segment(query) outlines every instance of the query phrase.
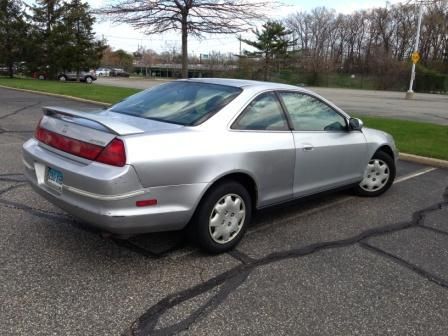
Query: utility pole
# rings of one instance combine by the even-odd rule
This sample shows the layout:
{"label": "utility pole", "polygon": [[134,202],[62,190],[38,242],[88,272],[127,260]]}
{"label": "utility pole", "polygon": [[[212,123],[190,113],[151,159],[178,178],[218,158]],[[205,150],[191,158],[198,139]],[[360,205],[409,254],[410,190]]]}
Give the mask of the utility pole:
{"label": "utility pole", "polygon": [[241,58],[242,47],[242,43],[241,39],[242,37],[240,33],[239,38],[239,55]]}
{"label": "utility pole", "polygon": [[422,18],[423,14],[423,1],[421,1],[420,4],[418,21],[416,38],[413,56],[413,61],[411,73],[411,77],[410,82],[409,89],[406,93],[405,99],[413,99],[414,95],[413,86],[415,78],[415,72],[416,64],[420,58],[418,52],[421,27]]}
{"label": "utility pole", "polygon": [[239,47],[238,64],[238,68],[239,72],[241,69],[241,65],[242,59],[241,61],[242,43],[241,39],[242,37],[240,33],[239,38]]}

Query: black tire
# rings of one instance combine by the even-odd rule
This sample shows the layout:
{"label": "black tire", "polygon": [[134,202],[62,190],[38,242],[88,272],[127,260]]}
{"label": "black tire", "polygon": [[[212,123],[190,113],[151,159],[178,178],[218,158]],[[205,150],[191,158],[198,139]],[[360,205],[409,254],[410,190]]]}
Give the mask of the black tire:
{"label": "black tire", "polygon": [[62,75],[58,77],[58,80],[63,82],[67,81],[67,77],[63,75]]}
{"label": "black tire", "polygon": [[[387,169],[388,177],[386,181],[379,172],[373,171],[368,171],[366,166],[366,173],[363,180],[354,188],[354,191],[357,195],[365,197],[375,197],[380,195],[387,191],[392,185],[394,181],[396,174],[396,168],[394,159],[388,154],[382,151],[377,151],[373,156],[369,162],[369,165],[376,160],[380,165],[381,169]],[[379,179],[377,180],[379,185],[376,188],[368,185],[370,179],[372,183],[376,183],[376,175],[379,175],[383,180]]]}
{"label": "black tire", "polygon": [[85,79],[85,82],[88,84],[92,84],[93,82],[93,78],[89,76],[88,75]]}
{"label": "black tire", "polygon": [[[252,217],[252,204],[250,195],[246,188],[239,183],[234,181],[226,181],[213,187],[206,194],[201,201],[189,225],[188,229],[190,237],[194,242],[198,244],[201,249],[209,253],[216,254],[225,252],[234,248],[239,242],[243,236]],[[235,223],[241,223],[237,225],[239,229],[229,236],[230,241],[225,241],[223,236],[222,242],[218,242],[212,236],[212,231],[216,232],[210,224],[212,216],[218,216],[215,208],[219,201],[225,202],[229,195],[232,202],[236,202],[237,198],[241,199],[245,214],[242,219],[238,219],[233,212],[229,213],[223,214],[222,222],[219,226],[224,228],[224,230],[232,230]],[[224,222],[229,220],[228,224]]]}

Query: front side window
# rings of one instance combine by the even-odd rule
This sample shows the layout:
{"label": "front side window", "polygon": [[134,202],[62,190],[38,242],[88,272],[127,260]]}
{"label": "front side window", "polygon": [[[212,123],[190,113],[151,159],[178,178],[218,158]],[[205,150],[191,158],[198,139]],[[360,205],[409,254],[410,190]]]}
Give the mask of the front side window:
{"label": "front side window", "polygon": [[149,90],[138,93],[111,107],[112,112],[122,113],[144,118],[184,125],[196,125],[202,122],[232,101],[242,91],[240,88],[215,84],[180,81],[161,85]]}
{"label": "front side window", "polygon": [[288,112],[295,131],[346,131],[347,127],[345,118],[338,113],[325,103],[309,95],[296,92],[280,92],[280,95]]}
{"label": "front side window", "polygon": [[288,130],[288,125],[281,106],[276,96],[273,92],[269,92],[260,95],[253,100],[246,108],[241,115],[232,126],[232,129],[249,130],[272,130],[276,131],[283,130]]}

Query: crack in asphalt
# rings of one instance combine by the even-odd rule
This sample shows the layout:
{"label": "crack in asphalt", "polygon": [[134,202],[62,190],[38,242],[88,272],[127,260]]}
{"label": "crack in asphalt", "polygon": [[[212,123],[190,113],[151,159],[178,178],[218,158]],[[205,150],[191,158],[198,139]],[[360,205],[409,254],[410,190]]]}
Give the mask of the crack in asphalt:
{"label": "crack in asphalt", "polygon": [[[39,218],[47,219],[71,225],[71,226],[84,231],[95,233],[99,233],[97,230],[89,226],[86,226],[76,220],[69,215],[51,211],[35,208],[24,204],[3,199],[0,198],[0,207],[2,206],[7,208],[24,211]],[[182,247],[183,245],[179,244],[175,244],[164,250],[156,252],[142,247],[127,240],[113,238],[110,240],[118,246],[126,249],[143,256],[151,258],[161,258],[167,256],[169,253]],[[11,186],[0,191],[0,196],[7,192],[28,184],[25,183],[21,183],[23,184]]]}
{"label": "crack in asphalt", "polygon": [[[0,198],[0,206],[2,206],[13,209],[20,210],[30,213],[38,217],[49,219],[57,220],[61,220],[65,222],[70,222],[70,216],[61,213],[40,209],[29,206],[19,202],[16,202]],[[10,191],[20,188],[29,184],[29,182],[25,179],[20,179],[8,178],[8,176],[25,176],[22,174],[17,174],[14,173],[10,174],[0,174],[0,181],[7,182],[15,182],[12,186],[0,190],[0,197],[4,194]]]}
{"label": "crack in asphalt", "polygon": [[[295,249],[272,253],[260,259],[253,259],[236,250],[228,253],[233,257],[243,262],[231,269],[193,287],[167,296],[152,306],[141,316],[136,320],[124,334],[136,336],[151,335],[171,335],[188,329],[193,323],[206,316],[216,308],[234,291],[243,284],[252,271],[259,267],[288,259],[303,257],[325,250],[337,248],[342,248],[358,244],[368,250],[380,255],[385,256],[421,276],[444,288],[448,288],[448,282],[396,256],[368,244],[367,240],[374,237],[389,234],[413,227],[418,227],[422,225],[427,214],[439,210],[448,205],[448,186],[444,192],[442,201],[436,204],[413,213],[411,221],[397,223],[367,230],[349,238],[345,239],[315,243]],[[218,293],[179,322],[169,326],[157,329],[156,326],[161,316],[172,308],[209,291],[218,286],[222,286]]]}
{"label": "crack in asphalt", "polygon": [[[90,232],[99,233],[93,228],[87,227],[70,216],[62,213],[37,208],[18,202],[11,201],[6,199],[0,198],[0,206],[12,209],[25,211],[26,212],[37,217],[67,223],[75,228]],[[112,237],[111,241],[112,241],[117,245],[145,257],[156,258],[166,257],[170,253],[185,246],[185,240],[179,240],[174,244],[172,244],[168,247],[159,251],[155,251],[142,247],[135,243],[129,240],[125,240]],[[4,194],[15,189],[28,185],[29,183],[23,174],[10,173],[8,174],[0,174],[0,181],[5,182],[13,182],[13,185],[0,190],[0,197]],[[24,179],[16,179],[15,176],[20,176]]]}
{"label": "crack in asphalt", "polygon": [[[210,312],[223,302],[227,296],[244,282],[252,270],[241,264],[232,269],[196,286],[178,293],[166,297],[153,306],[135,322],[130,331],[130,335],[169,335],[186,329],[198,319],[205,314]],[[198,296],[216,288],[217,287],[223,285],[216,295],[211,298],[203,305],[191,314],[185,319],[173,325],[158,330],[154,330],[160,316],[166,311],[171,308]]]}
{"label": "crack in asphalt", "polygon": [[431,227],[424,225],[419,225],[420,228],[434,232],[438,234],[447,235],[448,237],[448,232],[443,230],[432,227]]}
{"label": "crack in asphalt", "polygon": [[6,188],[0,190],[0,197],[3,194],[15,189],[16,189],[24,185],[26,185],[25,183],[21,184],[17,184],[17,183],[13,185]]}
{"label": "crack in asphalt", "polygon": [[400,265],[405,267],[432,282],[444,288],[448,289],[448,282],[441,278],[407,261],[406,260],[386,251],[365,242],[360,242],[360,246],[367,250],[372,252],[376,254],[387,258]]}
{"label": "crack in asphalt", "polygon": [[[3,182],[24,182],[23,186],[24,185],[29,183],[27,179],[25,178],[24,174],[15,173],[11,173],[9,174],[0,174],[0,181]],[[18,178],[19,177],[21,178]]]}
{"label": "crack in asphalt", "polygon": [[226,253],[231,256],[235,259],[239,261],[243,264],[249,264],[257,260],[251,257],[236,249],[235,249],[228,252]]}
{"label": "crack in asphalt", "polygon": [[[3,199],[0,199],[0,205],[5,207],[18,210],[22,210],[38,217],[42,218],[62,221],[70,224],[74,223],[70,216],[60,213],[36,208],[17,202],[7,200]],[[19,186],[27,185],[23,184]],[[13,187],[9,190],[14,189]],[[0,195],[4,193],[2,192]]]}
{"label": "crack in asphalt", "polygon": [[[26,212],[37,217],[67,223],[75,228],[90,232],[99,233],[94,228],[87,227],[70,216],[62,213],[37,208],[20,203],[0,198],[0,206],[12,209],[25,211]],[[112,237],[111,241],[112,241],[117,245],[145,257],[154,258],[160,258],[165,257],[170,253],[185,246],[185,240],[179,240],[174,244],[172,244],[168,247],[159,251],[154,251],[143,247],[129,240],[125,240]],[[10,173],[8,174],[0,174],[0,181],[5,182],[12,182],[16,184],[0,190],[0,196],[12,190],[28,185],[29,183],[23,174]],[[16,176],[21,176],[23,179],[10,178]]]}
{"label": "crack in asphalt", "polygon": [[2,116],[0,116],[0,120],[2,120],[14,115],[15,115],[30,108],[40,105],[41,105],[41,101],[36,102],[38,103],[33,103],[33,104],[22,107],[12,112]]}
{"label": "crack in asphalt", "polygon": [[0,134],[5,133],[5,134],[10,133],[28,134],[27,133],[33,134],[34,132],[34,130],[7,130],[3,128],[0,128]]}

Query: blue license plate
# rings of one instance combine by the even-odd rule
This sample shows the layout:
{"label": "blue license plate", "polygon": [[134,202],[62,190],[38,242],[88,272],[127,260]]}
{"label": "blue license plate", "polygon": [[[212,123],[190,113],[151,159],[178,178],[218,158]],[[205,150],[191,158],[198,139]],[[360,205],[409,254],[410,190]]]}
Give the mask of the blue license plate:
{"label": "blue license plate", "polygon": [[58,189],[62,189],[63,179],[63,173],[55,169],[49,167],[47,171],[47,180],[48,184]]}

